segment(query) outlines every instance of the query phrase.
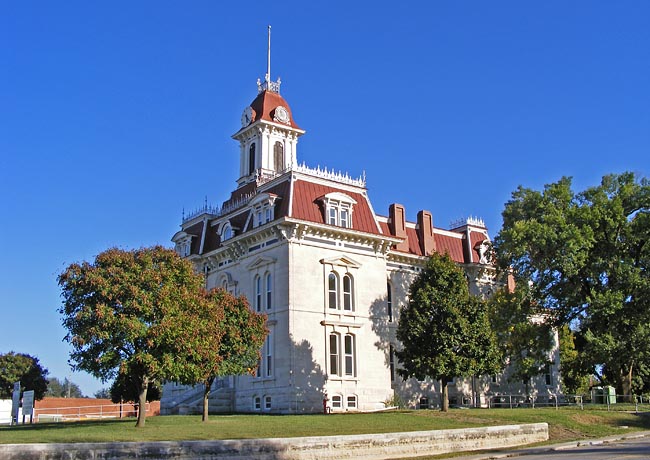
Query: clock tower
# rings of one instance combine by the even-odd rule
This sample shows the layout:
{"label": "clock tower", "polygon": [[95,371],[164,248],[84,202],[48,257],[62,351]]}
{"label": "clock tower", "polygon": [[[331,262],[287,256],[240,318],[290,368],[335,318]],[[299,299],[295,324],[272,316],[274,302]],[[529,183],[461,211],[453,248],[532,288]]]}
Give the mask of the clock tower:
{"label": "clock tower", "polygon": [[275,82],[271,81],[270,74],[270,26],[268,26],[268,35],[267,71],[264,82],[258,81],[258,95],[249,106],[244,109],[241,118],[242,128],[231,137],[240,142],[240,174],[237,182],[240,187],[263,176],[272,177],[282,173],[293,165],[297,164],[296,149],[298,138],[306,132],[299,128],[294,120],[290,107],[280,94],[280,78]]}

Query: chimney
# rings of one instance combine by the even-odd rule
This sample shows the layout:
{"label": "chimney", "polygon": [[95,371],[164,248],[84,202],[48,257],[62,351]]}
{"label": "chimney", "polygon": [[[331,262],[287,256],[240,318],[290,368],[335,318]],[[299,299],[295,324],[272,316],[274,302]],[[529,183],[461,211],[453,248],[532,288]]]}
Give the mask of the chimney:
{"label": "chimney", "polygon": [[432,214],[428,211],[422,210],[418,212],[417,219],[417,232],[419,239],[420,247],[422,254],[426,256],[430,255],[436,251],[436,246],[433,231],[433,227]]}
{"label": "chimney", "polygon": [[403,205],[397,204],[396,203],[389,206],[389,221],[388,223],[391,234],[399,238],[403,238],[404,241],[396,245],[395,249],[402,251],[408,252],[409,248],[407,237],[406,229],[405,210]]}

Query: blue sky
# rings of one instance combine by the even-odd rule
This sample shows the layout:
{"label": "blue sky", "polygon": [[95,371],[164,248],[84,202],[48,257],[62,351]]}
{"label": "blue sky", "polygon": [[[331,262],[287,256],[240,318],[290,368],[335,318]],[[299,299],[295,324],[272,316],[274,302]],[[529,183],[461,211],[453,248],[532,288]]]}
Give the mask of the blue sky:
{"label": "blue sky", "polygon": [[266,25],[272,24],[272,78],[282,77],[282,92],[300,126],[307,131],[298,144],[299,160],[360,175],[365,171],[371,200],[377,213],[385,215],[391,202],[403,203],[412,221],[420,208],[432,211],[436,226],[447,228],[451,220],[471,215],[484,218],[493,236],[500,230],[502,207],[518,184],[538,189],[564,175],[573,176],[576,190],[597,184],[604,173],[631,171],[650,178],[650,1],[523,1],[306,2],[128,1],[97,2],[77,1],[57,2],[0,0],[0,309],[4,321],[0,330],[0,354],[12,350],[36,355],[55,378],[69,377],[90,395],[103,385],[86,374],[73,374],[66,363],[69,350],[57,311],[61,299],[55,277],[71,262],[89,260],[108,247],[130,248],[169,243],[179,227],[182,213],[208,202],[219,205],[234,187],[238,172],[238,145],[229,137],[239,129],[240,114],[256,95],[256,81],[266,71]]}

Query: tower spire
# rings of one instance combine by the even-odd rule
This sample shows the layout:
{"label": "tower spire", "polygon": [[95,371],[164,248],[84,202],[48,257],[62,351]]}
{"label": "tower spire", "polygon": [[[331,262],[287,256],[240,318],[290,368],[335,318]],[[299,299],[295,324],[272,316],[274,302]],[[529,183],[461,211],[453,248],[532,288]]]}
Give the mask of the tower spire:
{"label": "tower spire", "polygon": [[271,67],[271,25],[268,25],[268,29],[267,50],[267,71],[265,80],[267,84],[268,85],[271,81],[271,75],[270,71]]}
{"label": "tower spire", "polygon": [[271,25],[268,25],[267,30],[267,69],[263,83],[258,77],[257,83],[258,87],[258,93],[265,91],[280,93],[280,87],[281,81],[279,77],[276,82],[271,81]]}

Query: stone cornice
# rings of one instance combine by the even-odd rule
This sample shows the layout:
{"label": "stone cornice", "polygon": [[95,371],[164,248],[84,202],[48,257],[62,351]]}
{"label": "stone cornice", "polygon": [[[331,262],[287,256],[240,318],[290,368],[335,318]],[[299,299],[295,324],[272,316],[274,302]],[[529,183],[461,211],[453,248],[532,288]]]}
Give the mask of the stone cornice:
{"label": "stone cornice", "polygon": [[390,250],[391,246],[402,241],[402,239],[386,235],[363,232],[347,228],[339,227],[301,220],[292,218],[283,217],[278,224],[280,231],[285,239],[290,240],[298,240],[303,239],[306,235],[345,242],[366,245],[372,247],[376,253],[386,255]]}

